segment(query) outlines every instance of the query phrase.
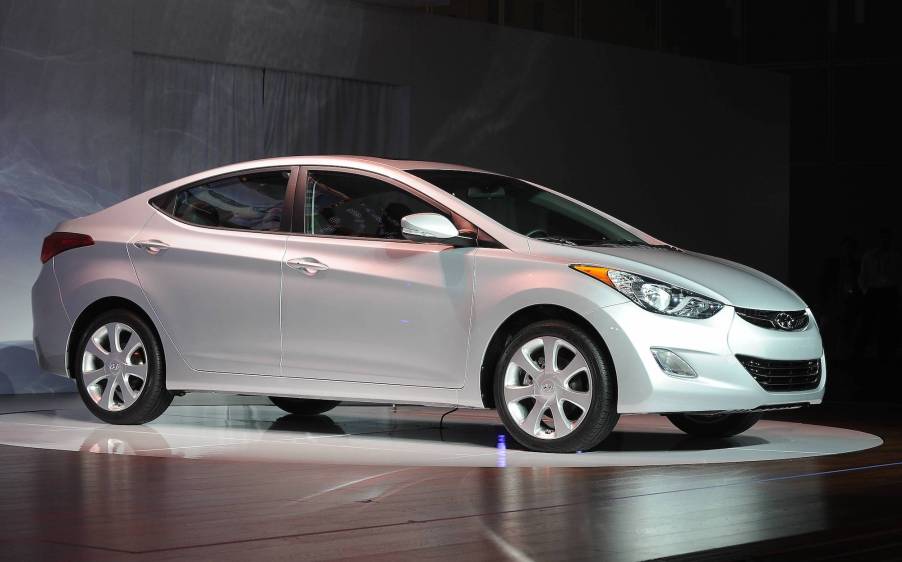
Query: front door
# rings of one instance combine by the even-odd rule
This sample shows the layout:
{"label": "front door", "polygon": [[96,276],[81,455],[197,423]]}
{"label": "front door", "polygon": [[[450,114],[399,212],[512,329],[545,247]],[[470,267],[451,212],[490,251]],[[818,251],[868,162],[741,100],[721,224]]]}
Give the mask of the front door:
{"label": "front door", "polygon": [[301,232],[288,238],[283,273],[282,323],[283,331],[282,373],[286,376],[334,380],[451,388],[463,386],[467,357],[473,288],[474,248],[457,248],[443,244],[409,242],[401,236],[400,219],[410,213],[441,211],[396,183],[372,175],[332,170],[308,170],[297,192],[305,200],[303,225],[294,225]]}
{"label": "front door", "polygon": [[177,190],[154,200],[159,210],[134,239],[129,248],[139,280],[163,327],[191,368],[203,371],[278,375],[281,349],[279,315],[281,268],[287,236],[281,223],[291,170],[271,170],[261,172],[240,174]]}

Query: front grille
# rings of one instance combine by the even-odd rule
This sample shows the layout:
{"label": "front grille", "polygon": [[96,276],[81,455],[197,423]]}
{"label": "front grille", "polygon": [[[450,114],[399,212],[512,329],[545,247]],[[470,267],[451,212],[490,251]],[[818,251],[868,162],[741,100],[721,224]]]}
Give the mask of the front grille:
{"label": "front grille", "polygon": [[786,331],[796,331],[801,330],[808,326],[809,320],[809,316],[805,310],[795,311],[773,311],[739,308],[735,308],[737,315],[746,321],[755,325],[765,328]]}
{"label": "front grille", "polygon": [[777,392],[802,391],[815,389],[820,385],[821,373],[821,363],[820,359],[787,361],[762,359],[743,355],[735,355],[744,367],[766,391]]}

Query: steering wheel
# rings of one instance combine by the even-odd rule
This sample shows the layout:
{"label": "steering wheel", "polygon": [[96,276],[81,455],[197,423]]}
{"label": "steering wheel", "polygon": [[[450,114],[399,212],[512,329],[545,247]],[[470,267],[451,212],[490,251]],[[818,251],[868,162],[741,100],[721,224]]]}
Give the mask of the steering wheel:
{"label": "steering wheel", "polygon": [[535,238],[548,237],[548,232],[540,228],[535,229],[531,230],[526,234],[527,237],[531,238]]}

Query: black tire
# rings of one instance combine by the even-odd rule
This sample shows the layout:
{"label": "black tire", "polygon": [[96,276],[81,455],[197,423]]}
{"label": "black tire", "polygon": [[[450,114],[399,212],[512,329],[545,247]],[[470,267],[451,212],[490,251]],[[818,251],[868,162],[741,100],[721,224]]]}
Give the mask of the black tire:
{"label": "black tire", "polygon": [[[174,396],[165,388],[165,362],[161,344],[154,331],[142,317],[128,309],[113,309],[102,313],[88,323],[80,334],[71,363],[71,369],[76,381],[82,400],[95,417],[109,424],[136,425],[147,423],[157,418],[167,409]],[[89,339],[101,326],[113,322],[123,323],[134,329],[144,344],[144,357],[147,367],[147,376],[137,400],[126,408],[118,411],[111,411],[98,406],[91,397],[83,379],[83,364],[82,359]]]}
{"label": "black tire", "polygon": [[761,419],[762,414],[757,412],[743,412],[741,413],[702,415],[698,414],[668,414],[667,418],[679,429],[692,436],[712,438],[722,438],[731,437],[742,433],[749,429]]}
{"label": "black tire", "polygon": [[[503,424],[514,439],[526,448],[541,452],[568,453],[591,450],[608,437],[619,419],[617,411],[617,385],[613,367],[595,341],[582,328],[563,321],[541,321],[529,325],[518,332],[508,343],[495,369],[494,392],[496,407]],[[523,430],[509,412],[504,396],[504,380],[507,367],[514,354],[530,341],[542,336],[551,336],[563,339],[583,355],[586,361],[592,384],[592,401],[581,422],[573,431],[564,437],[548,439],[539,438]]]}
{"label": "black tire", "polygon": [[287,412],[295,415],[312,416],[324,413],[336,407],[341,402],[337,401],[323,400],[279,397],[269,396],[270,399],[274,405]]}

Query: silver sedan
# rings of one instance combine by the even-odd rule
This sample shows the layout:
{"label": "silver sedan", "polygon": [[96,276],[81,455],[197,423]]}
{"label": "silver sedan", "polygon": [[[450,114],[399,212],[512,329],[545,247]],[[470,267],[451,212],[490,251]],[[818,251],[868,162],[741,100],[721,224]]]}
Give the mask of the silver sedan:
{"label": "silver sedan", "polygon": [[209,391],[267,395],[278,406],[299,416],[323,413],[343,400],[495,408],[511,436],[530,449],[553,452],[588,451],[609,435],[621,414],[662,413],[689,434],[722,437],[746,431],[768,409],[820,403],[826,376],[821,340],[810,310],[794,292],[768,275],[735,263],[673,247],[579,201],[524,180],[455,165],[358,157],[323,156],[281,158],[236,164],[190,176],[150,190],[87,217],[64,222],[44,240],[41,259],[45,263],[33,288],[34,340],[40,364],[46,370],[75,379],[86,406],[102,421],[137,425],[157,418],[180,392]]}

